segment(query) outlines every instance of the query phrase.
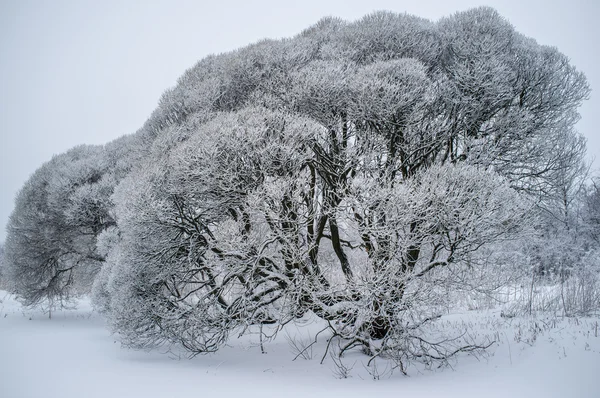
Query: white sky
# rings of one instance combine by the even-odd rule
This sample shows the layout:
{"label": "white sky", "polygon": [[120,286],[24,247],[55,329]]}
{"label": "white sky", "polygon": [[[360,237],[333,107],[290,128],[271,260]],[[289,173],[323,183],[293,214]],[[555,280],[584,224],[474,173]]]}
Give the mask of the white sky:
{"label": "white sky", "polygon": [[0,242],[6,238],[5,228],[17,192],[29,176],[44,162],[78,144],[100,144],[137,130],[154,109],[161,94],[188,68],[208,54],[229,51],[264,38],[291,37],[328,14],[353,21],[372,11],[382,9],[413,14],[434,20],[457,11],[481,5],[493,6],[514,25],[518,31],[536,39],[541,43],[553,45],[570,57],[573,63],[586,74],[593,90],[591,99],[581,108],[582,120],[577,127],[588,139],[588,152],[597,159],[593,167],[600,168],[600,138],[593,119],[600,115],[600,1],[596,0],[356,0],[303,0],[292,4],[279,0],[195,0],[145,0],[37,0],[0,0]]}

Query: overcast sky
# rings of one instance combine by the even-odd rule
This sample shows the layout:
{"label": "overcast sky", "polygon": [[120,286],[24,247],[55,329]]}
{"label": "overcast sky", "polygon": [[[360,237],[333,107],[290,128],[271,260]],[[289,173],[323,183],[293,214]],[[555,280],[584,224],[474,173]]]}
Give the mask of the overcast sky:
{"label": "overcast sky", "polygon": [[209,54],[229,51],[264,38],[277,38],[293,36],[325,16],[331,15],[353,20],[373,11],[382,9],[418,15],[434,20],[458,11],[481,5],[493,6],[521,32],[544,44],[554,45],[571,58],[573,64],[586,74],[593,90],[592,97],[581,110],[582,120],[577,127],[588,139],[588,152],[598,159],[593,167],[600,168],[600,142],[594,121],[600,114],[600,0],[435,0],[351,1],[305,0],[289,4],[285,1],[198,0],[194,1],[74,0],[0,0],[0,242],[6,239],[5,227],[17,192],[34,170],[51,157],[79,144],[100,144],[137,130],[156,106],[162,91],[175,84],[177,78],[197,61]]}

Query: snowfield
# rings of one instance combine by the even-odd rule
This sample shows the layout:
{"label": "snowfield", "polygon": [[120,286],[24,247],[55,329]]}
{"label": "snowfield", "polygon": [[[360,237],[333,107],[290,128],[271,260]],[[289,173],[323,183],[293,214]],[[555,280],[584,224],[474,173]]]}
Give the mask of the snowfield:
{"label": "snowfield", "polygon": [[110,334],[101,316],[94,312],[88,300],[82,300],[76,310],[55,312],[50,320],[41,310],[24,310],[9,293],[0,291],[0,398],[139,397],[285,397],[399,397],[600,397],[600,321],[596,318],[554,318],[531,320],[520,318],[502,318],[499,311],[470,311],[445,317],[441,324],[450,327],[466,321],[472,326],[474,334],[491,337],[498,341],[489,350],[485,357],[462,356],[449,368],[430,370],[410,368],[408,378],[397,371],[391,373],[381,361],[376,369],[366,367],[367,357],[358,353],[347,355],[344,359],[348,378],[342,378],[344,372],[328,357],[319,365],[325,345],[325,338],[305,353],[309,359],[295,358],[293,342],[300,344],[308,337],[308,328],[319,327],[314,323],[292,326],[264,345],[266,353],[262,354],[256,335],[244,336],[215,354],[190,359],[172,352],[142,352],[122,348],[116,336]]}

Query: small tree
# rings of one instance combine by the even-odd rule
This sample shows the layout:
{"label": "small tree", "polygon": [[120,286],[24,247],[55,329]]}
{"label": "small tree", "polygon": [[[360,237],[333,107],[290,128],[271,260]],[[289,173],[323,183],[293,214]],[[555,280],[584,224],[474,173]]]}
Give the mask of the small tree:
{"label": "small tree", "polygon": [[7,287],[7,283],[5,275],[5,257],[4,242],[0,242],[0,289],[6,289]]}
{"label": "small tree", "polygon": [[583,219],[586,233],[596,247],[600,246],[600,179],[595,178],[587,188],[585,195],[583,207]]}

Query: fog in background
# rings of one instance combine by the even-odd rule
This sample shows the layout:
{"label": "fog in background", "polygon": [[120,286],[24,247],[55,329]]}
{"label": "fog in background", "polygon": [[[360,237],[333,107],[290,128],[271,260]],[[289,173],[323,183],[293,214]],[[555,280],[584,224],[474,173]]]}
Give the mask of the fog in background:
{"label": "fog in background", "polygon": [[600,169],[600,140],[595,124],[600,114],[600,3],[595,0],[560,0],[552,1],[530,0],[487,0],[355,1],[305,0],[294,5],[279,1],[156,1],[80,0],[64,1],[0,0],[0,243],[6,239],[5,229],[15,196],[25,181],[42,163],[74,146],[81,144],[101,144],[139,129],[155,107],[162,92],[173,85],[183,72],[208,54],[230,51],[263,38],[279,38],[293,36],[325,16],[336,16],[350,21],[376,10],[404,12],[435,20],[455,12],[482,5],[492,6],[511,22],[519,32],[534,38],[540,43],[554,46],[571,58],[573,64],[587,75],[592,91],[591,99],[581,109],[582,118],[577,127],[587,138],[590,160],[595,156],[594,170]]}

